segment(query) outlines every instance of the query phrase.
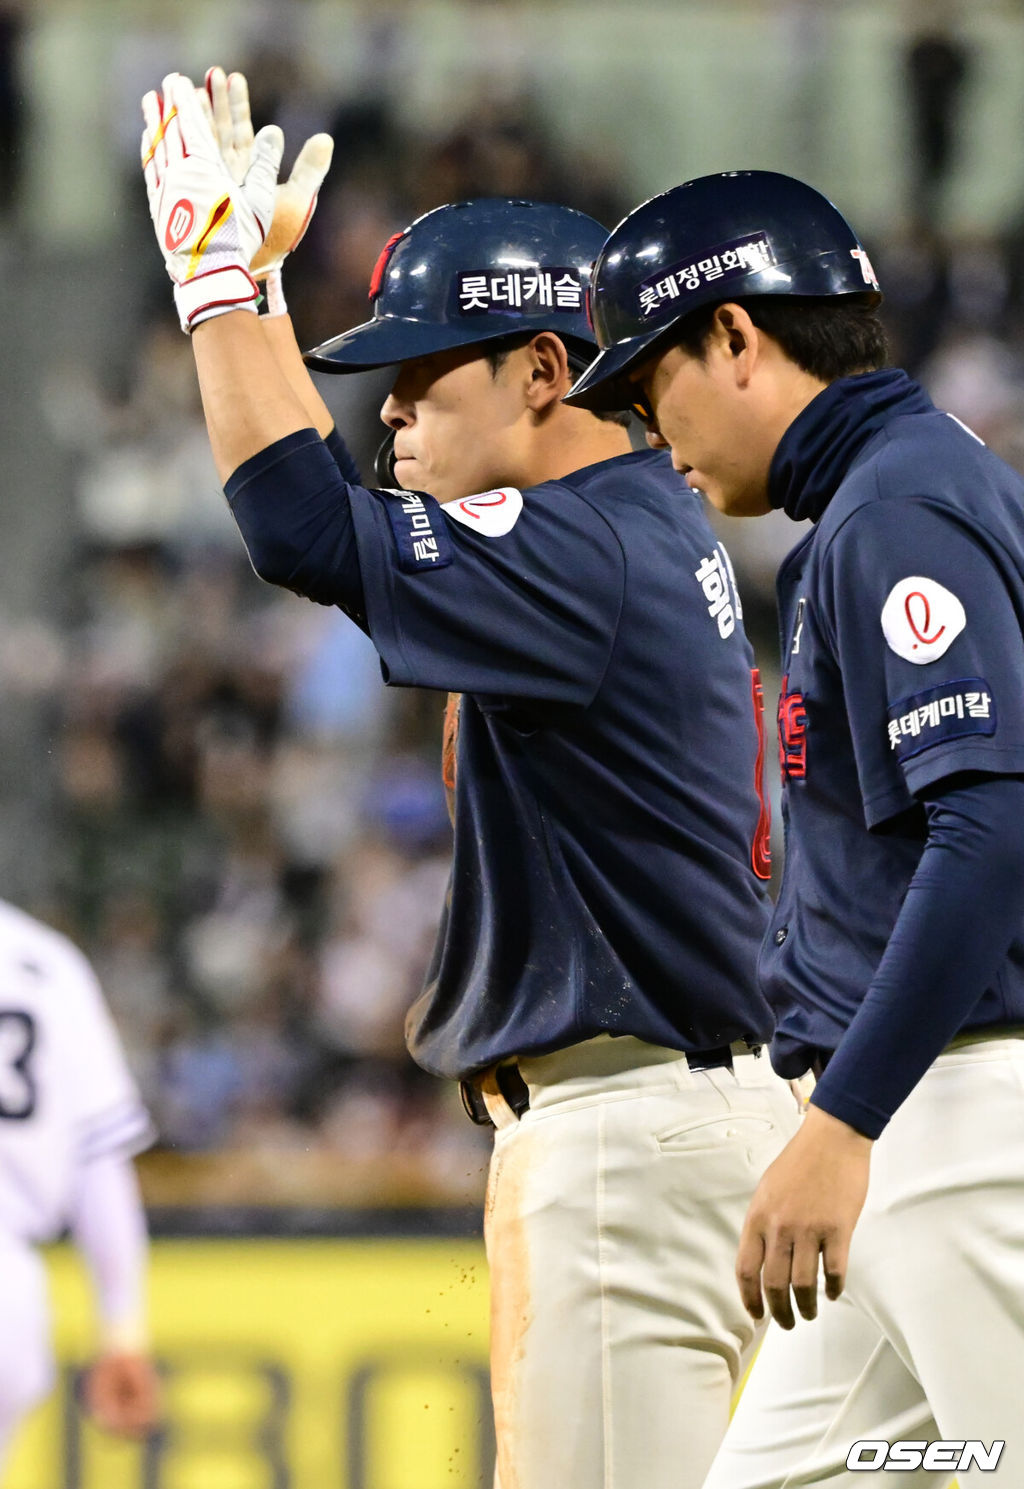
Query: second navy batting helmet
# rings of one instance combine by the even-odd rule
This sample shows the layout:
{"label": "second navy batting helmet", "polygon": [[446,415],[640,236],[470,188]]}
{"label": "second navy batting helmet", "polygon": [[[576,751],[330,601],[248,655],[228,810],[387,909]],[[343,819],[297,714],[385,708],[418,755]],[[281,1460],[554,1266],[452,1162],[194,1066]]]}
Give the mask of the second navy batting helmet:
{"label": "second navy batting helmet", "polygon": [[808,185],[785,175],[764,171],[744,171],[701,177],[670,190],[638,206],[613,230],[593,268],[590,307],[600,354],[573,387],[565,401],[597,411],[627,407],[633,396],[624,377],[676,323],[702,305],[755,295],[819,297],[858,295],[876,303],[882,298],[869,258],[848,223],[829,200]]}
{"label": "second navy batting helmet", "polygon": [[394,364],[461,346],[494,342],[521,332],[554,331],[587,360],[593,355],[594,337],[587,318],[586,302],[591,266],[606,239],[608,230],[586,215],[564,206],[511,199],[479,199],[443,206],[426,213],[386,243],[370,281],[371,319],[305,353],[308,366],[326,372],[354,372]]}

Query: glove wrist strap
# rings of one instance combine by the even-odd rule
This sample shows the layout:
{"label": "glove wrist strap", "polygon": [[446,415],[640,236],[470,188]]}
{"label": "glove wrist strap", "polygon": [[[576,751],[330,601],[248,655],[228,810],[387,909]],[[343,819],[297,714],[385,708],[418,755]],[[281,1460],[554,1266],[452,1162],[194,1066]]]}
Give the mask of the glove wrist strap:
{"label": "glove wrist strap", "polygon": [[236,264],[209,271],[174,286],[174,297],[183,332],[190,332],[203,321],[236,309],[255,311],[260,289],[246,269]]}

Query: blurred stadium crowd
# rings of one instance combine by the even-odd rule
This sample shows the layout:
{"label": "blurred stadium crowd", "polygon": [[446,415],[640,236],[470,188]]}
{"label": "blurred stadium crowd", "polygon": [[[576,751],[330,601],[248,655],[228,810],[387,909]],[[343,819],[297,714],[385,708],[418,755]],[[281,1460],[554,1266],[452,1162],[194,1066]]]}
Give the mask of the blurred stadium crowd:
{"label": "blurred stadium crowd", "polygon": [[[403,1052],[402,1019],[422,976],[444,895],[450,835],[439,771],[441,697],[383,689],[373,647],[344,617],[259,584],[216,492],[187,341],[176,328],[158,254],[147,253],[144,193],[133,179],[125,196],[138,216],[140,314],[130,366],[114,370],[65,363],[43,387],[49,433],[65,453],[75,526],[72,552],[48,617],[24,622],[0,646],[0,680],[9,713],[0,740],[45,777],[34,873],[10,895],[69,932],[94,961],[161,1135],[149,1196],[255,1201],[349,1198],[473,1199],[481,1189],[486,1143],[463,1117],[456,1092],[416,1070]],[[472,195],[520,195],[567,202],[612,225],[635,201],[630,182],[564,149],[525,100],[486,103],[478,96],[439,133],[414,131],[371,91],[317,111],[298,57],[271,47],[235,62],[249,73],[255,120],[282,122],[292,149],[322,126],[343,140],[306,243],[288,266],[285,289],[304,345],[366,319],[368,278],[383,241],[425,209]],[[972,106],[971,44],[942,29],[911,33],[903,61],[907,116],[918,137],[912,218],[873,247],[897,360],[1010,461],[1024,468],[1024,221],[997,239],[963,241],[944,231],[942,203],[961,111]],[[773,694],[773,572],[793,529],[772,522],[727,530],[748,602],[749,625]],[[0,173],[8,223],[16,211],[22,116],[17,72],[28,12],[0,9]],[[371,469],[387,376],[326,380],[325,393],[365,473]],[[177,1190],[158,1165],[193,1154],[192,1178]],[[3,792],[21,790],[5,770]]]}

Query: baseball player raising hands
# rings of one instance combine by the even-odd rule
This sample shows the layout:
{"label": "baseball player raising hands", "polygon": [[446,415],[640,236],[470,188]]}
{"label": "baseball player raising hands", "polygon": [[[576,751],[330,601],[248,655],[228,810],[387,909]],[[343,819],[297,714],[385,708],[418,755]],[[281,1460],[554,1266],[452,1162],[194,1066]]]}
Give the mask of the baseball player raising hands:
{"label": "baseball player raising hands", "polygon": [[571,411],[561,401],[594,346],[585,306],[591,264],[606,236],[598,222],[562,206],[501,199],[448,204],[424,215],[384,245],[369,288],[370,319],[320,345],[307,360],[328,373],[395,367],[381,417],[394,439],[393,463],[376,490],[363,485],[307,373],[276,290],[258,318],[252,267],[272,226],[280,131],[247,129],[241,85],[210,73],[208,105],[176,74],[144,101],[143,159],[152,216],[184,329],[190,330],[214,455],[257,573],[349,615],[373,638],[389,683],[450,692],[445,772],[453,789],[454,849],[451,890],[427,983],[406,1024],[411,1053],[428,1071],[460,1081],[469,1113],[496,1129],[485,1224],[492,1292],[491,1356],[500,1482],[508,1489],[699,1489],[727,1422],[731,1395],[758,1329],[744,1311],[731,1266],[745,1207],[760,1174],[796,1123],[796,1105],[760,1050],[773,1024],[755,985],[755,952],[767,918],[767,817],[761,799],[760,691],[731,568],[698,503],[661,452],[632,451],[624,419]]}

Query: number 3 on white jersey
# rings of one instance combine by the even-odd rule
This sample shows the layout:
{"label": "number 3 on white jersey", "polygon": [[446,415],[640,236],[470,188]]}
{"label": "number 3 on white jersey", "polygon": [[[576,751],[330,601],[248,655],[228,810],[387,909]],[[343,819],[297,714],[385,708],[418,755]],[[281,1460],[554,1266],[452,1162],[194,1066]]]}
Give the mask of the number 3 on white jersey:
{"label": "number 3 on white jersey", "polygon": [[0,1119],[25,1120],[33,1115],[36,1105],[36,1090],[31,1069],[31,1059],[36,1041],[36,1025],[31,1015],[21,1010],[0,1009]]}

